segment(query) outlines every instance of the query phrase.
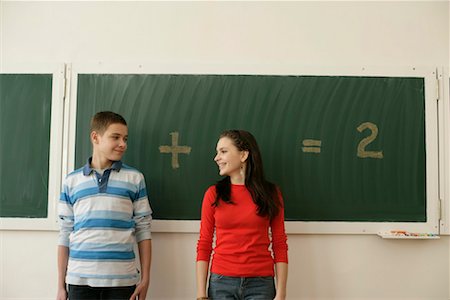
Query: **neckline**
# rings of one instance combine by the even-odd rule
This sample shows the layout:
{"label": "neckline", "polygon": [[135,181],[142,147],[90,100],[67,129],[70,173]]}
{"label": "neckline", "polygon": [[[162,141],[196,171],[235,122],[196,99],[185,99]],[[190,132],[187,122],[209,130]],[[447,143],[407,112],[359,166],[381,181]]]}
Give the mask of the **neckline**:
{"label": "neckline", "polygon": [[246,187],[245,184],[235,184],[231,183],[231,186],[234,187]]}

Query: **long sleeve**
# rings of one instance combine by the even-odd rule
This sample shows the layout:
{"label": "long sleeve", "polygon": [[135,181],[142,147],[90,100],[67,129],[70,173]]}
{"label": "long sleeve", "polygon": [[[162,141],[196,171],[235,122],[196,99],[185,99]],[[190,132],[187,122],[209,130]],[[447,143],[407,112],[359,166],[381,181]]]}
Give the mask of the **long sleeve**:
{"label": "long sleeve", "polygon": [[272,239],[272,248],[274,256],[274,263],[283,262],[288,263],[288,253],[287,237],[285,232],[284,217],[284,204],[281,193],[279,193],[281,204],[280,210],[277,216],[273,219],[271,223]]}
{"label": "long sleeve", "polygon": [[59,234],[58,245],[69,247],[69,237],[74,228],[74,216],[73,207],[70,198],[69,189],[65,181],[63,187],[58,204],[58,213],[60,229]]}
{"label": "long sleeve", "polygon": [[144,176],[141,173],[141,177],[135,199],[133,203],[133,218],[135,222],[136,226],[135,228],[136,240],[138,242],[151,239],[151,231],[152,211],[148,199]]}
{"label": "long sleeve", "polygon": [[69,248],[65,283],[77,285],[102,286],[128,286],[135,285],[139,280],[139,275],[137,271],[134,248],[135,242],[148,244],[147,240],[151,239],[151,211],[143,174],[133,168],[123,165],[116,165],[105,171],[100,179],[88,165],[69,174],[65,180],[59,204],[59,218],[61,227],[59,240],[59,244]]}
{"label": "long sleeve", "polygon": [[200,234],[199,239],[197,245],[197,261],[207,261],[209,262],[212,250],[212,246],[213,238],[215,227],[215,218],[214,213],[216,208],[211,205],[214,203],[216,194],[214,185],[208,189],[205,193],[202,204],[201,217],[200,230]]}
{"label": "long sleeve", "polygon": [[[215,273],[227,276],[247,277],[264,276],[274,276],[274,254],[270,250],[271,242],[277,261],[287,262],[287,251],[286,236],[284,232],[284,213],[280,211],[279,215],[271,221],[268,216],[261,216],[257,214],[258,207],[254,202],[250,192],[245,185],[237,185],[231,184],[231,199],[234,203],[226,203],[222,201],[218,206],[211,206],[215,202],[216,192],[215,186],[209,188],[203,198],[200,229],[200,235],[197,246],[197,261],[204,261],[209,262],[212,256],[210,271]],[[273,235],[271,240],[268,232],[271,226]],[[215,243],[212,242],[215,235]]]}

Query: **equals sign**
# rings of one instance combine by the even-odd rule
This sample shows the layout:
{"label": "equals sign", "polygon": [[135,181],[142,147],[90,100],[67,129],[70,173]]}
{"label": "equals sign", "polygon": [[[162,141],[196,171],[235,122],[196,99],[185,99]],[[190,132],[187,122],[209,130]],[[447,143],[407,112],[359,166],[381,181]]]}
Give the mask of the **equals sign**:
{"label": "equals sign", "polygon": [[302,146],[303,144],[302,150],[303,152],[312,153],[320,153],[321,151],[321,140],[318,140],[306,139],[302,141]]}

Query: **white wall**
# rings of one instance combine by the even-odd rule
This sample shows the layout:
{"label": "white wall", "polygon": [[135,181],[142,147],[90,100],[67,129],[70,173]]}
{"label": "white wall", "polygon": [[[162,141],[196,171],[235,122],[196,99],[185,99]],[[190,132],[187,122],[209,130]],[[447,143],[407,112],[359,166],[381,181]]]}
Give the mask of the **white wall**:
{"label": "white wall", "polygon": [[[449,18],[447,20],[447,26],[449,35],[448,56],[449,57],[448,64],[448,69],[447,69],[449,73],[449,83],[450,81],[450,5],[448,5],[448,14]],[[447,87],[446,94],[449,95],[449,99],[450,97],[450,87]],[[450,163],[447,159],[447,170],[449,170],[450,169],[449,164]],[[447,204],[449,207],[450,201],[447,197]],[[448,185],[447,186],[447,190],[450,190],[450,184]],[[448,148],[450,148],[450,142],[447,143]],[[447,210],[448,215],[450,215],[450,209]],[[448,284],[449,290],[449,296],[450,294],[450,284]],[[447,111],[450,111],[450,109],[448,105],[447,107]],[[449,271],[450,269],[450,258],[449,260]],[[450,256],[450,246],[449,248],[449,258]],[[450,193],[447,193],[447,195],[450,195]],[[450,152],[450,150],[446,153]],[[450,241],[449,239],[449,243],[450,245]]]}
{"label": "white wall", "polygon": [[[421,66],[444,67],[449,66],[449,10],[447,2],[336,2],[214,2],[139,2],[135,3],[115,2],[28,2],[2,1],[1,5],[0,26],[0,68],[24,62],[52,63],[57,62],[82,63],[109,62],[133,62],[225,64],[297,64],[311,66],[376,66],[399,67]],[[372,235],[289,235],[290,271],[288,285],[289,299],[408,299],[449,300],[450,242],[448,235],[434,241],[384,240]],[[53,299],[56,287],[56,231],[0,231],[0,299]],[[192,299],[195,295],[195,248],[197,233],[155,233],[150,299]]]}

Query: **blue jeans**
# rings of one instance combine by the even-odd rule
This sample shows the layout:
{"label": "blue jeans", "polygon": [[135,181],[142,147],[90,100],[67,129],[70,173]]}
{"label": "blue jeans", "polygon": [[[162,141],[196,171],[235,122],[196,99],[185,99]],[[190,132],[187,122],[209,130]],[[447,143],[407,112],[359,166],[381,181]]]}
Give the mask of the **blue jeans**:
{"label": "blue jeans", "polygon": [[112,300],[129,300],[131,296],[134,292],[136,287],[135,286],[121,287],[95,287],[75,285],[68,285],[68,296],[69,300],[101,300],[105,299]]}
{"label": "blue jeans", "polygon": [[208,297],[214,300],[223,300],[227,299],[244,300],[273,300],[276,292],[275,289],[274,278],[270,276],[264,277],[235,277],[225,276],[213,273],[211,273],[209,282],[208,293]]}

